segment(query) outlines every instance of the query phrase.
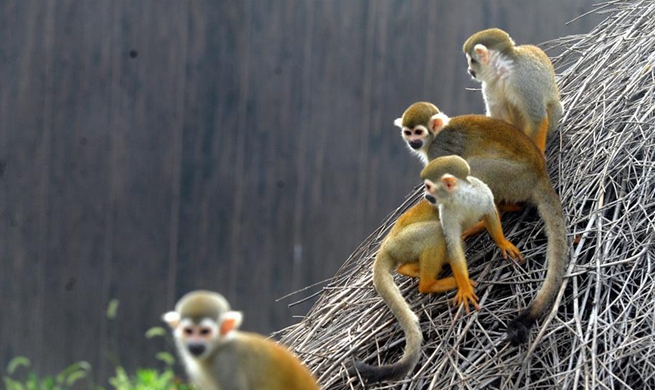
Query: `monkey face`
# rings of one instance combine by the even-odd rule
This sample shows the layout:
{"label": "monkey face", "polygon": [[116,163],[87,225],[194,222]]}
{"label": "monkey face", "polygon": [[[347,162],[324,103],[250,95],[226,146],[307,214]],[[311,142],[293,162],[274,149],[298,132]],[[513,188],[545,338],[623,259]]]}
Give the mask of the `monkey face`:
{"label": "monkey face", "polygon": [[474,58],[472,58],[467,52],[466,57],[468,66],[467,71],[471,76],[472,78],[477,80],[477,69],[478,69],[480,65],[478,61]]}
{"label": "monkey face", "polygon": [[450,198],[455,191],[457,191],[458,185],[458,180],[452,175],[448,174],[444,174],[438,183],[435,183],[428,179],[424,180],[425,189],[424,198],[433,205],[444,201]]}
{"label": "monkey face", "polygon": [[403,137],[411,148],[414,150],[418,150],[423,147],[429,134],[428,129],[424,126],[420,125],[411,129],[403,126],[402,135]]}
{"label": "monkey face", "polygon": [[212,346],[218,336],[218,328],[216,324],[213,320],[206,318],[202,320],[199,324],[194,322],[191,319],[187,318],[181,321],[175,333],[176,337],[191,356],[197,359],[201,359],[205,358],[211,354]]}
{"label": "monkey face", "polygon": [[475,79],[476,78],[476,74],[475,70],[474,70],[470,67],[469,66],[467,70],[468,72],[472,77],[473,78]]}
{"label": "monkey face", "polygon": [[436,187],[434,183],[428,179],[427,178],[424,182],[424,189],[425,187],[424,197],[428,202],[434,205],[438,204],[437,203],[437,198],[433,195],[436,194]]}

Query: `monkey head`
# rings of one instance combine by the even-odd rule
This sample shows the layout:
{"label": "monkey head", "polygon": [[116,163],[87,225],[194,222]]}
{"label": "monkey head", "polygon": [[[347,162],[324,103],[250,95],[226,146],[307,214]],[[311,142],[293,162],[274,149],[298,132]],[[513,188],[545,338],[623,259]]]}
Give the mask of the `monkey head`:
{"label": "monkey head", "polygon": [[515,45],[514,42],[506,32],[500,29],[493,28],[477,32],[467,39],[463,46],[463,50],[466,56],[468,65],[468,73],[475,79],[481,82],[488,81],[507,72],[511,65],[511,60]]}
{"label": "monkey head", "polygon": [[453,155],[436,158],[425,166],[421,172],[421,178],[424,182],[425,188],[424,198],[434,205],[440,200],[450,197],[458,188],[460,182],[468,183],[467,177],[470,175],[470,168],[467,162],[463,158]]}
{"label": "monkey head", "polygon": [[179,351],[195,359],[204,359],[211,356],[216,347],[230,338],[240,325],[242,320],[242,314],[231,310],[228,302],[222,295],[209,291],[199,290],[188,293],[179,300],[174,310],[163,315],[162,319],[171,327]]}
{"label": "monkey head", "polygon": [[448,117],[444,114],[433,104],[426,102],[418,102],[413,104],[403,113],[402,117],[395,120],[394,124],[401,129],[401,134],[403,138],[412,151],[419,154],[427,163],[427,149],[436,135],[448,122]]}

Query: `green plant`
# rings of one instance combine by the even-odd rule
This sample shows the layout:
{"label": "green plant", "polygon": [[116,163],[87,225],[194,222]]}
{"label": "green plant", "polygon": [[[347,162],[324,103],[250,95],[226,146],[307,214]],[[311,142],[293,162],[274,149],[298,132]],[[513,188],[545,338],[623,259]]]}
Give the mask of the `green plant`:
{"label": "green plant", "polygon": [[67,367],[60,373],[54,377],[48,376],[39,378],[37,374],[33,372],[29,372],[24,380],[11,378],[20,367],[30,368],[31,364],[29,359],[23,356],[19,356],[11,360],[7,367],[7,376],[2,377],[6,390],[69,390],[78,381],[82,379],[87,378],[91,367],[87,362],[81,362],[75,363]]}
{"label": "green plant", "polygon": [[[171,353],[165,352],[158,352],[155,357],[166,365],[163,370],[149,369],[137,369],[134,375],[128,375],[124,368],[120,366],[116,366],[116,375],[108,380],[110,384],[115,390],[193,390],[193,387],[184,383],[177,378],[173,369],[175,362],[175,358]],[[146,337],[150,339],[156,337],[167,337],[167,333],[165,329],[160,327],[153,327],[146,332]]]}
{"label": "green plant", "polygon": [[117,367],[116,376],[109,379],[109,383],[117,390],[170,390],[174,389],[181,390],[192,390],[192,387],[177,381],[174,373],[172,369],[168,368],[160,372],[154,369],[137,369],[133,376],[129,376],[122,367]]}
{"label": "green plant", "polygon": [[[54,377],[50,376],[40,377],[33,371],[29,371],[20,380],[14,376],[21,367],[31,369],[31,362],[27,357],[19,356],[10,361],[6,369],[7,375],[2,378],[6,390],[71,390],[75,383],[86,378],[88,382],[82,388],[92,390],[106,390],[102,387],[92,384],[90,364],[82,361],[71,365]],[[164,363],[163,369],[140,368],[133,375],[129,375],[119,362],[117,349],[111,349],[109,359],[113,364],[116,370],[115,375],[109,379],[109,384],[116,390],[195,390],[195,388],[183,382],[174,373],[175,357],[170,352],[160,352],[156,354],[156,359]],[[110,330],[113,330],[119,306],[119,300],[110,300],[106,314],[109,321],[111,321]],[[169,334],[163,327],[153,327],[146,332],[145,336],[149,339],[157,337],[165,337],[170,343]],[[118,346],[114,332],[109,335],[113,347]]]}

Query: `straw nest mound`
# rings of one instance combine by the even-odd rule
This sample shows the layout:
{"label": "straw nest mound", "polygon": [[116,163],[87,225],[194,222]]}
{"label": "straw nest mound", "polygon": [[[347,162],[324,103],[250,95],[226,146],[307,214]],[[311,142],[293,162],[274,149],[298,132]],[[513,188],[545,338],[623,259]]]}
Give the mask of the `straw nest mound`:
{"label": "straw nest mound", "polygon": [[[565,111],[560,134],[549,141],[547,157],[552,181],[562,200],[571,245],[570,264],[557,307],[534,327],[527,345],[512,348],[503,341],[506,324],[529,304],[544,279],[546,242],[542,223],[533,209],[504,218],[506,237],[520,248],[527,262],[523,266],[503,260],[486,233],[466,242],[470,275],[480,283],[476,289],[483,310],[467,314],[451,305],[453,294],[420,295],[416,280],[396,275],[396,282],[415,313],[419,316],[424,337],[421,360],[404,381],[367,386],[371,389],[530,388],[655,388],[655,249],[652,244],[655,232],[655,4],[652,0],[606,2],[594,11],[607,13],[607,18],[589,34],[559,39],[549,44],[563,53],[553,60],[559,75],[558,81]],[[324,288],[319,299],[303,321],[283,331],[282,342],[294,350],[315,373],[324,389],[362,389],[360,381],[345,374],[354,357],[372,364],[397,362],[404,349],[404,333],[372,286],[371,268],[378,246],[397,217],[419,199],[418,189],[357,249]]]}

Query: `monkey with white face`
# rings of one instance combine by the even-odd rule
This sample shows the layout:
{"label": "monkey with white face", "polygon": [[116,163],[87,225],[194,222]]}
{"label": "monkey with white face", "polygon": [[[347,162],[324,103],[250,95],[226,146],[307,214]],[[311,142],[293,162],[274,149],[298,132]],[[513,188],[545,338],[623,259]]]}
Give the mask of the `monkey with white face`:
{"label": "monkey with white face", "polygon": [[[395,120],[394,124],[401,129],[401,135],[406,142],[412,153],[421,159],[425,166],[428,162],[428,151],[431,144],[439,130],[448,124],[449,119],[447,115],[443,114],[435,105],[427,102],[418,102],[411,106],[404,112],[402,117]],[[424,120],[427,118],[431,119],[428,121]]]}
{"label": "monkey with white face", "polygon": [[[434,205],[438,206],[441,226],[448,250],[450,264],[463,264],[461,268],[467,272],[466,261],[461,234],[482,219],[489,233],[500,249],[505,257],[516,258],[520,263],[524,261],[519,250],[505,238],[495,204],[492,192],[486,184],[477,178],[470,175],[470,168],[467,162],[459,156],[454,155],[437,158],[433,160],[422,170],[421,174],[425,187],[425,199]],[[477,295],[474,300],[470,301],[478,311]],[[463,280],[457,284],[464,287],[469,285]],[[468,313],[468,305],[464,306]]]}
{"label": "monkey with white face", "polygon": [[164,314],[163,319],[172,328],[176,346],[191,380],[202,390],[320,390],[312,374],[291,353],[281,346],[257,334],[238,331],[243,316],[239,312],[231,311],[228,301],[220,294],[208,291],[198,290],[187,294],[178,301],[175,310]]}

